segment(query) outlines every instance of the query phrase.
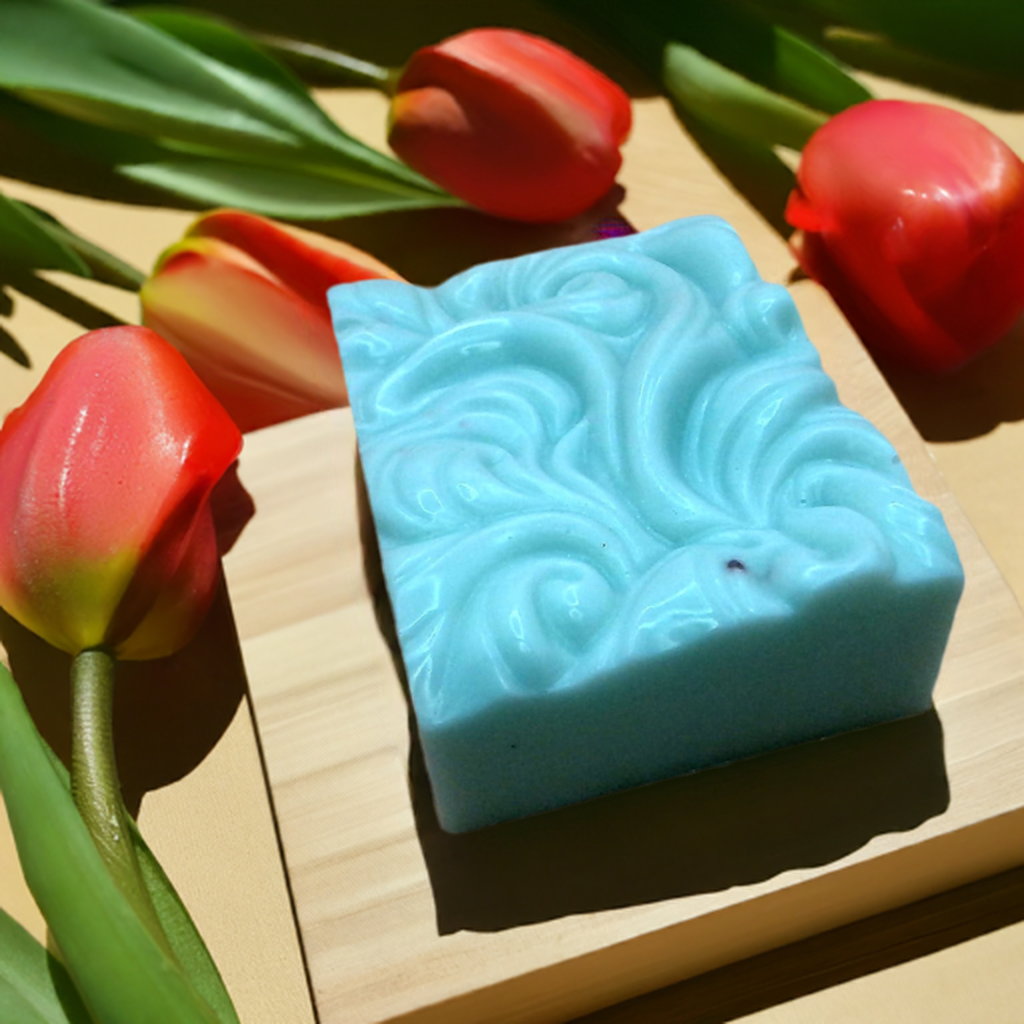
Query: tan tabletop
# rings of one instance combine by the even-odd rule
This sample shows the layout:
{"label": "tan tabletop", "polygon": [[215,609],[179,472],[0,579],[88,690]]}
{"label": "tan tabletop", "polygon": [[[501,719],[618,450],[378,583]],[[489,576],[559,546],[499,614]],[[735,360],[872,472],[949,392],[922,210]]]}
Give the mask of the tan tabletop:
{"label": "tan tabletop", "polygon": [[[401,772],[407,748],[368,748],[364,760],[314,771],[314,760],[330,741],[332,673],[343,671],[355,688],[347,718],[352,730],[377,728],[360,717],[381,700],[380,715],[395,715],[395,695],[376,696],[382,662],[358,574],[318,546],[326,536],[355,551],[354,518],[317,497],[324,478],[348,470],[350,438],[341,412],[251,435],[241,473],[254,495],[258,512],[225,564],[229,596],[218,604],[189,666],[198,680],[174,718],[174,694],[126,702],[123,717],[138,733],[126,746],[126,787],[141,803],[141,826],[191,908],[229,982],[244,1024],[299,1024],[314,1020],[314,1001],[322,1023],[384,1018],[403,981],[384,973],[385,946],[363,944],[370,913],[402,906],[383,867],[396,857],[418,856],[406,806],[371,810],[396,817],[400,847],[361,829],[359,806],[383,799],[359,773]],[[896,889],[877,879],[878,903],[850,901],[834,922],[841,930],[815,939],[816,925],[786,931],[770,921],[762,931],[798,942],[770,953],[773,940],[745,947],[726,931],[723,948],[758,958],[729,968],[729,956],[704,962],[715,971],[594,1015],[594,1021],[750,1019],[772,1024],[852,1021],[1009,1024],[1024,1019],[1024,888],[1020,870],[975,882],[1024,863],[1024,832],[1020,813],[1001,816],[997,858],[972,853],[972,869],[941,878],[975,884],[938,896],[934,887]],[[892,381],[946,483],[1017,599],[1024,593],[1024,539],[1018,527],[1024,497],[1019,476],[1024,453],[1024,346],[1009,343],[949,383]],[[641,99],[620,180],[626,191],[622,212],[640,229],[694,213],[717,213],[734,222],[765,279],[785,282],[794,266],[781,237],[728,185],[689,140],[662,99]],[[4,192],[36,202],[140,267],[148,267],[191,219],[190,213],[99,203],[3,180]],[[0,368],[0,410],[20,402],[54,354],[81,329],[21,298],[10,328],[33,360],[29,371],[7,361]],[[420,226],[414,243],[402,242],[401,227],[386,219],[340,230],[412,277],[418,265],[455,270],[460,228]],[[805,281],[794,289],[810,333],[838,339],[823,356],[852,395],[880,388],[838,314],[816,286]],[[23,664],[40,694],[55,696],[65,667],[7,622],[1,632],[16,671]],[[323,97],[336,118],[353,132],[383,147],[384,100],[373,94],[346,92]],[[44,928],[22,884],[8,834],[0,827],[0,903],[41,936]],[[488,970],[485,952],[505,940],[463,932],[437,970]],[[56,275],[51,280],[96,306],[131,321],[138,316],[132,296]],[[1024,155],[1024,117],[972,111]],[[983,586],[1013,632],[1020,614],[994,570]],[[349,812],[324,808],[344,767]],[[925,454],[914,477],[945,492]],[[997,638],[1003,663],[1023,650],[1008,633]],[[491,1012],[471,1009],[424,1020],[491,1019]],[[902,431],[899,408],[883,393],[878,408]],[[1007,807],[1024,805],[1024,781],[1018,791],[998,794]],[[358,849],[337,872],[330,867],[339,848]],[[874,82],[880,95],[903,94],[898,86]],[[542,998],[535,1019],[557,1019]],[[920,896],[930,899],[909,910],[889,910]],[[514,233],[500,245],[536,244]],[[1005,713],[1020,716],[1017,699]],[[978,565],[990,564],[978,545]],[[973,634],[984,632],[981,611]],[[595,992],[608,980],[593,976]]]}

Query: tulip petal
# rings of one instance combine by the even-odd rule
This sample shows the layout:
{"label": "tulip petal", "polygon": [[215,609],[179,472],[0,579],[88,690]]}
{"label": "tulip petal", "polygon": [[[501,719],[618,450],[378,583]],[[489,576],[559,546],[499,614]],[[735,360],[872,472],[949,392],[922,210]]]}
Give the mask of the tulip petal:
{"label": "tulip petal", "polygon": [[[176,351],[146,328],[122,327],[91,332],[62,350],[27,403],[9,415],[0,434],[0,526],[10,541],[0,547],[0,604],[14,617],[54,645],[72,653],[95,645],[123,646],[172,583],[180,592],[179,572],[184,564],[197,568],[201,561],[191,545],[200,543],[210,490],[237,456],[241,441],[237,428]],[[184,615],[180,606],[161,626],[180,645],[205,611],[212,593],[206,580],[218,561],[215,541],[204,546],[205,563],[192,591],[197,606]]]}
{"label": "tulip petal", "polygon": [[[248,257],[238,249],[229,262],[223,242],[213,254],[207,246],[216,239],[192,239],[164,259],[157,274],[144,285],[141,294],[145,323],[178,348],[244,432],[297,416],[347,404],[347,390],[326,307],[313,306],[248,264]],[[206,252],[195,251],[194,243],[207,245]]]}
{"label": "tulip petal", "polygon": [[337,284],[380,277],[402,279],[391,268],[353,246],[318,236],[316,245],[304,241],[295,229],[286,230],[272,221],[242,211],[226,209],[204,215],[189,228],[186,236],[218,239],[244,252],[277,278],[283,285],[311,304],[321,304],[326,311],[326,291]]}
{"label": "tulip petal", "polygon": [[952,109],[924,103],[873,100],[836,116],[812,138],[803,153],[786,217],[805,233],[793,249],[805,271],[826,286],[865,342],[876,351],[925,370],[951,371],[1007,334],[1024,309],[1024,162],[983,125]]}
{"label": "tulip petal", "polygon": [[595,204],[612,186],[622,161],[619,149],[631,126],[629,98],[618,86],[578,57],[549,41],[525,33],[501,29],[477,29],[416,52],[403,73],[391,108],[389,144],[407,163],[473,205],[494,215],[535,222],[555,222],[580,214]]}

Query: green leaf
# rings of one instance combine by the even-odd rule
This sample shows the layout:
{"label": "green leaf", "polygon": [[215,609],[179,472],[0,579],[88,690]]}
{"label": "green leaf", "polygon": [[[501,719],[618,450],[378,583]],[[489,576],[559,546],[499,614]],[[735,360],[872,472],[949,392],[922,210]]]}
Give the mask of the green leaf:
{"label": "green leaf", "polygon": [[428,193],[402,184],[379,179],[359,165],[341,163],[307,166],[282,161],[281,165],[244,163],[227,155],[190,154],[164,144],[72,120],[0,93],[0,108],[5,118],[32,134],[95,161],[109,161],[124,177],[152,185],[186,199],[196,206],[231,206],[270,216],[291,219],[330,219],[396,210],[465,205],[447,194]]}
{"label": "green leaf", "polygon": [[827,121],[827,115],[784,97],[746,79],[688,46],[672,43],[665,47],[663,77],[665,91],[681,113],[735,138],[768,145],[779,145],[799,150],[816,130]]}
{"label": "green leaf", "polygon": [[832,28],[825,31],[825,45],[843,60],[865,71],[885,77],[915,84],[935,92],[956,96],[969,101],[1005,110],[1024,110],[1024,79],[993,74],[896,45],[883,37],[853,29]]}
{"label": "green leaf", "polygon": [[[319,109],[298,81],[243,35],[212,19],[180,12],[146,11],[152,24],[86,0],[4,0],[0,5],[0,85],[41,108],[35,124],[49,137],[82,151],[139,179],[169,181],[173,189],[206,205],[223,201],[226,180],[243,165],[269,170],[279,180],[287,167],[296,183],[305,176],[340,181],[339,215],[413,206],[460,205],[458,201],[397,161],[349,137]],[[138,171],[139,165],[168,163],[170,170]],[[210,188],[204,191],[201,174],[210,171]],[[268,207],[250,206],[259,212],[272,212]],[[346,195],[347,183],[358,186]]]}
{"label": "green leaf", "polygon": [[268,119],[257,101],[220,73],[214,62],[157,30],[119,11],[83,0],[5,0],[0,6],[0,85],[60,113],[117,129],[152,136],[166,135],[206,142],[228,139],[240,147],[257,150],[273,145],[300,148],[298,134]]}
{"label": "green leaf", "polygon": [[785,95],[814,109],[833,114],[872,98],[870,91],[849,75],[835,59],[803,38],[775,25],[773,32],[775,39],[775,74],[778,91]]}
{"label": "green leaf", "polygon": [[832,56],[803,37],[771,21],[761,10],[768,5],[742,0],[716,0],[712,2],[665,3],[659,0],[551,0],[550,5],[566,12],[589,27],[597,29],[612,46],[628,52],[658,79],[663,80],[665,46],[673,44],[691,48],[705,58],[755,85],[814,110],[831,114],[871,96]]}
{"label": "green leaf", "polygon": [[[214,1010],[222,1024],[238,1024],[237,1015],[217,967],[183,902],[135,824],[130,822],[131,837],[145,884],[155,907],[159,921],[179,962],[198,992]],[[53,771],[70,795],[70,778],[66,768],[44,741],[40,738]]]}
{"label": "green leaf", "polygon": [[130,291],[138,291],[145,279],[145,275],[137,269],[106,250],[72,231],[47,212],[31,204],[17,203],[43,223],[49,234],[66,246],[85,264],[88,272],[85,276],[109,285]]}
{"label": "green leaf", "polygon": [[393,97],[403,68],[387,68],[321,45],[279,35],[249,32],[250,36],[267,52],[287,66],[306,84],[324,87],[350,87],[359,86],[376,89]]}
{"label": "green leaf", "polygon": [[0,194],[0,261],[31,269],[48,269],[61,270],[84,277],[91,276],[88,267],[66,242],[53,233],[46,222],[27,206]]}
{"label": "green leaf", "polygon": [[61,963],[16,921],[0,908],[0,1019],[6,1024],[93,1024],[69,976]]}
{"label": "green leaf", "polygon": [[33,723],[10,673],[0,666],[0,786],[26,881],[61,951],[66,967],[92,1016],[105,1024],[219,1024],[218,1019],[178,966],[161,950],[143,923],[136,917],[107,871],[67,789]]}
{"label": "green leaf", "polygon": [[422,194],[405,194],[377,189],[372,180],[330,175],[324,168],[259,166],[220,159],[170,153],[152,162],[121,165],[120,171],[127,177],[212,206],[226,206],[256,211],[268,216],[296,220],[341,218],[395,210],[427,208],[439,205],[462,205],[454,201],[440,202]]}
{"label": "green leaf", "polygon": [[240,87],[252,95],[259,95],[267,116],[325,147],[366,162],[382,172],[418,186],[437,191],[435,186],[407,166],[359,142],[340,129],[313,100],[301,81],[249,38],[223,22],[205,15],[172,8],[143,8],[132,8],[132,14],[216,61],[223,74],[234,76]]}
{"label": "green leaf", "polygon": [[782,0],[769,3],[756,5],[777,12],[779,17],[816,18],[823,29],[829,26],[851,28],[885,37],[897,46],[990,75],[1024,80],[1024,62],[1020,59],[1024,48],[1024,4],[1002,0]]}
{"label": "green leaf", "polygon": [[144,880],[157,911],[157,915],[179,963],[197,991],[214,1011],[221,1024],[239,1024],[237,1014],[219,971],[191,917],[162,867],[136,828],[132,828],[132,836]]}

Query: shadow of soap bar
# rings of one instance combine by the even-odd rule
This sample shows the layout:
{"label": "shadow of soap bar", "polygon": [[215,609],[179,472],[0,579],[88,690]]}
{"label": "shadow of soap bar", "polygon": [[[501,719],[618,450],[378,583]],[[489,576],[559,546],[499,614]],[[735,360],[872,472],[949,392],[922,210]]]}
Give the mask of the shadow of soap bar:
{"label": "shadow of soap bar", "polygon": [[699,216],[640,233],[478,266],[431,290],[389,280],[343,285],[330,294],[381,558],[435,804],[443,828],[461,832],[818,737],[926,711],[963,582],[957,553],[939,512],[916,495],[894,449],[870,423],[841,405],[784,287],[763,283],[732,227],[717,218]]}

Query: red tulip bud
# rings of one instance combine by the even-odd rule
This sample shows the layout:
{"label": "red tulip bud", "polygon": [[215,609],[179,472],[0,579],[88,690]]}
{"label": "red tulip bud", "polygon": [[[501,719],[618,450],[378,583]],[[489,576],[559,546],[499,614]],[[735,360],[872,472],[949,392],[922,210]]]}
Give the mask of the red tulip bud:
{"label": "red tulip bud", "polygon": [[171,653],[187,643],[208,609],[218,583],[219,559],[209,501],[211,489],[237,457],[242,441],[237,427],[172,346],[144,327],[122,327],[94,331],[69,344],[58,356],[27,402],[8,416],[0,433],[0,522],[0,607],[53,645],[73,654],[102,644],[124,658],[153,658]]}
{"label": "red tulip bud", "polygon": [[1004,336],[1024,311],[1024,163],[981,123],[948,108],[922,103],[871,101],[846,110],[826,123],[806,145],[785,216],[799,230],[791,246],[804,271],[827,287],[864,342],[876,353],[933,373],[953,370]]}
{"label": "red tulip bud", "polygon": [[621,163],[620,148],[631,128],[631,106],[625,91],[586,62],[551,41],[513,30],[478,28],[416,52],[402,73],[391,108],[389,144],[406,163],[449,191],[482,210],[506,218],[536,222],[556,222],[584,212],[610,190]]}
{"label": "red tulip bud", "polygon": [[327,289],[341,283],[379,277],[398,277],[388,267],[352,246],[322,238],[316,246],[296,232],[252,214],[223,209],[200,218],[181,241],[163,253],[153,273],[141,290],[143,321],[178,349],[244,432],[313,412],[347,404],[347,391],[326,300]]}

